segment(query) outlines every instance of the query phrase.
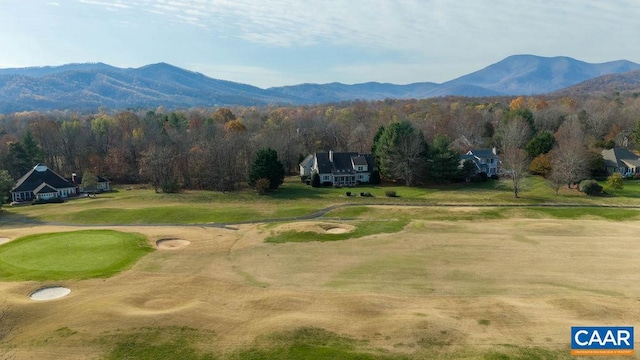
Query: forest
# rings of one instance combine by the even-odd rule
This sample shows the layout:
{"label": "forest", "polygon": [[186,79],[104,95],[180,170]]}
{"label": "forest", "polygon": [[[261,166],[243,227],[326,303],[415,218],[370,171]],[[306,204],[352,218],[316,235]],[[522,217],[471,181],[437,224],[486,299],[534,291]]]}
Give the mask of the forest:
{"label": "forest", "polygon": [[[389,100],[370,102],[359,101],[307,106],[198,108],[170,111],[163,108],[117,111],[102,108],[90,115],[63,111],[15,113],[0,115],[0,177],[12,183],[38,163],[42,163],[63,176],[89,171],[119,184],[153,184],[158,191],[173,192],[183,189],[201,189],[232,191],[246,186],[251,164],[260,149],[274,148],[288,175],[296,175],[299,161],[310,153],[333,150],[373,153],[379,165],[383,179],[411,185],[465,181],[464,167],[459,170],[459,155],[472,148],[497,148],[507,177],[517,178],[529,173],[545,176],[554,185],[570,184],[585,178],[602,175],[603,163],[599,154],[604,147],[623,146],[633,149],[640,144],[640,97],[611,92],[608,96],[562,97],[509,97],[477,98],[451,97],[417,100]],[[407,164],[403,170],[397,165],[401,159]]]}

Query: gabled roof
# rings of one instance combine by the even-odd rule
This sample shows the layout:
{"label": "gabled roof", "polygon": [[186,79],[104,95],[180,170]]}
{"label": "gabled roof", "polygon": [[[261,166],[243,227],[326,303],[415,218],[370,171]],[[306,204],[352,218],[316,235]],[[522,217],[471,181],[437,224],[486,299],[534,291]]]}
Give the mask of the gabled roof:
{"label": "gabled roof", "polygon": [[351,157],[359,155],[357,153],[343,152],[337,153],[339,152],[333,152],[333,167],[334,173],[353,173],[353,166],[351,161]]}
{"label": "gabled roof", "polygon": [[333,169],[333,165],[329,159],[329,157],[328,153],[320,153],[320,152],[315,154],[315,157],[317,162],[318,172],[321,173],[331,173]]}
{"label": "gabled roof", "polygon": [[38,164],[17,181],[11,192],[34,192],[41,184],[45,183],[49,186],[55,189],[70,188],[75,188],[74,184],[68,181],[44,165]]}
{"label": "gabled roof", "polygon": [[325,174],[329,173],[340,174],[344,174],[355,173],[354,165],[367,165],[369,171],[373,171],[373,156],[370,154],[360,154],[356,152],[331,152],[332,161],[331,162],[329,153],[319,152],[314,155],[318,164],[318,172]]}
{"label": "gabled roof", "polygon": [[364,155],[359,155],[352,157],[352,159],[353,165],[360,166],[367,166],[368,164],[366,159]]}
{"label": "gabled roof", "polygon": [[[638,155],[633,154],[632,152],[627,149],[623,147],[615,147],[611,149],[604,149],[601,153],[605,162],[606,167],[628,167],[629,163],[635,166],[640,166],[635,164],[640,164]],[[626,161],[628,164],[625,164]]]}
{"label": "gabled roof", "polygon": [[309,167],[313,165],[314,156],[311,154],[310,154],[298,165],[305,167]]}
{"label": "gabled roof", "polygon": [[54,188],[43,182],[43,183],[34,190],[33,191],[34,194],[40,194],[53,193],[57,193],[57,189]]}
{"label": "gabled roof", "polygon": [[[110,182],[109,180],[105,178],[98,175],[96,177],[98,183],[106,183]],[[76,184],[78,185],[82,184],[82,181],[83,177],[81,176],[76,176]],[[65,178],[68,182],[73,183],[73,179],[71,178]]]}
{"label": "gabled roof", "polygon": [[491,159],[491,158],[495,159],[499,159],[497,155],[493,153],[493,149],[473,149],[468,152],[467,151],[467,155],[473,155],[479,157],[477,158]]}

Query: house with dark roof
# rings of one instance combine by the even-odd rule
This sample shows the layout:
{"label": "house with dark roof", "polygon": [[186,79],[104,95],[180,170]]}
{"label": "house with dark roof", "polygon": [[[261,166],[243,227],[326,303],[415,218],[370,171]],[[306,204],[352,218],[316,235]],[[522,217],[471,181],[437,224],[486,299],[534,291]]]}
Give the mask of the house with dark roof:
{"label": "house with dark roof", "polygon": [[61,176],[42,164],[37,164],[36,166],[19,179],[11,190],[12,201],[19,202],[30,201],[36,199],[47,200],[55,197],[64,198],[69,196],[73,196],[77,194],[77,189],[76,185]]}
{"label": "house with dark roof", "polygon": [[465,155],[461,155],[460,162],[461,167],[465,160],[469,160],[472,161],[476,167],[476,173],[480,173],[484,172],[488,176],[498,175],[499,169],[499,158],[497,155],[496,148],[491,149],[479,149],[469,150]]}
{"label": "house with dark roof", "polygon": [[96,185],[94,189],[84,189],[82,184],[83,178],[82,176],[79,176],[75,173],[73,173],[71,178],[65,178],[69,181],[74,184],[75,184],[78,189],[78,193],[82,193],[93,192],[97,193],[108,192],[111,190],[110,185],[110,181],[102,176],[96,176]]}
{"label": "house with dark roof", "polygon": [[615,147],[611,149],[605,149],[601,152],[605,165],[606,170],[609,174],[618,173],[622,174],[623,176],[627,176],[640,173],[640,157],[623,147]]}
{"label": "house with dark roof", "polygon": [[362,183],[369,183],[374,164],[372,154],[362,154],[355,152],[338,152],[330,151],[328,152],[318,152],[308,157],[300,164],[301,176],[318,173],[321,184],[339,186],[353,186]]}

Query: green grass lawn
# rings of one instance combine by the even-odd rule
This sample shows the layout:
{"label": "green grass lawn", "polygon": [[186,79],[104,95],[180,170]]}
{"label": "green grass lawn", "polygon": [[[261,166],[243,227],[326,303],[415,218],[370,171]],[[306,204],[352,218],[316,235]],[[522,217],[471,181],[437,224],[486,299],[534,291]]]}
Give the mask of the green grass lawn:
{"label": "green grass lawn", "polygon": [[[123,190],[100,195],[96,198],[84,198],[72,199],[62,204],[52,204],[32,206],[4,207],[5,214],[0,219],[6,223],[17,222],[48,222],[70,224],[176,224],[229,223],[301,217],[307,216],[325,208],[338,205],[362,206],[380,204],[425,205],[482,205],[486,204],[511,205],[569,204],[574,205],[640,206],[640,181],[625,181],[624,189],[615,191],[605,188],[606,196],[589,197],[573,189],[562,188],[557,197],[541,177],[527,177],[520,198],[514,198],[508,181],[490,181],[483,183],[467,183],[422,187],[410,187],[390,185],[372,186],[361,186],[353,188],[333,188],[329,187],[315,188],[301,183],[297,177],[287,179],[279,189],[270,195],[261,196],[249,189],[228,193],[209,191],[186,191],[176,194],[157,194],[149,189]],[[393,198],[384,196],[386,191],[395,191],[398,196]],[[370,192],[374,197],[360,197],[360,192]],[[346,196],[347,190],[356,196]]]}
{"label": "green grass lawn", "polygon": [[141,257],[152,250],[147,244],[143,235],[106,230],[83,230],[70,232],[48,233],[26,236],[0,246],[0,278],[4,280],[18,281],[27,280],[55,280],[82,279],[98,277],[107,277],[128,268]]}
{"label": "green grass lawn", "polygon": [[408,224],[408,220],[405,219],[401,220],[375,221],[360,221],[353,224],[357,228],[351,232],[336,234],[326,233],[322,234],[314,232],[302,231],[288,231],[273,235],[266,238],[265,242],[270,243],[303,242],[318,241],[322,242],[329,241],[335,241],[358,238],[370,235],[382,233],[394,233],[399,231]]}

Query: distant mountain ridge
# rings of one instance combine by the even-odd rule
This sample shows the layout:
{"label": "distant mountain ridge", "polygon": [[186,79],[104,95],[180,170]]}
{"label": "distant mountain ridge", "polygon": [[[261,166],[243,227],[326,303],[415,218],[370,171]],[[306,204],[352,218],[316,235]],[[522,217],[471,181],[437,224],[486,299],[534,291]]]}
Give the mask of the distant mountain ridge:
{"label": "distant mountain ridge", "polygon": [[304,84],[263,89],[250,85],[210,78],[202,74],[163,63],[153,64],[137,68],[120,68],[102,63],[69,64],[60,66],[0,69],[0,113],[36,110],[64,110],[93,111],[102,106],[113,109],[169,107],[174,108],[205,107],[239,105],[250,106],[275,104],[292,105],[361,100],[428,98],[452,95],[474,97],[546,94],[606,75],[625,73],[640,69],[640,64],[624,60],[593,64],[566,57],[543,57],[531,55],[514,55],[480,70],[444,83],[421,82],[405,85],[372,82],[350,85],[338,83],[318,84]]}

